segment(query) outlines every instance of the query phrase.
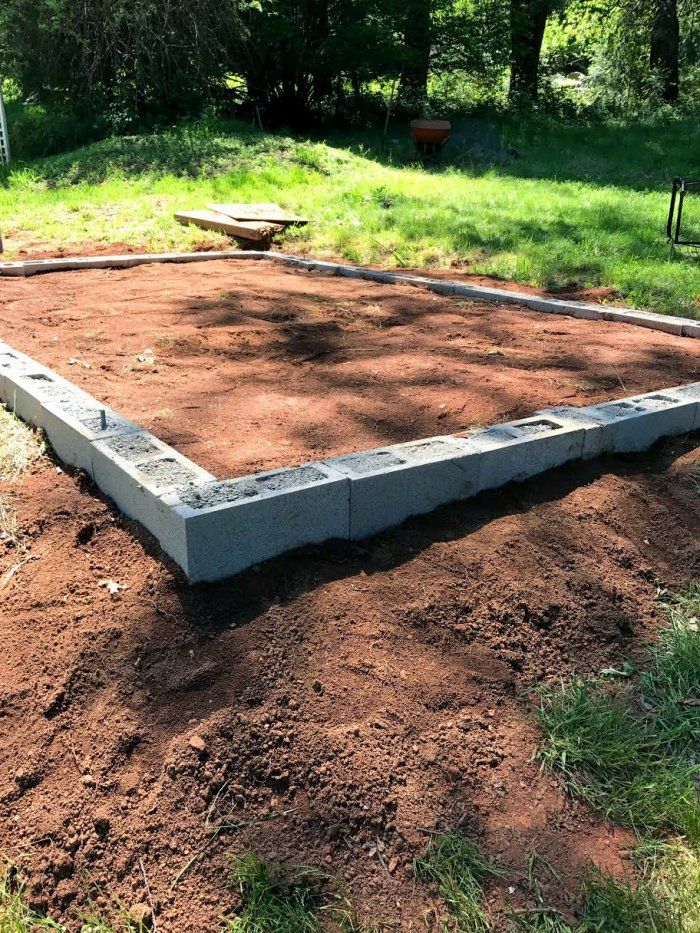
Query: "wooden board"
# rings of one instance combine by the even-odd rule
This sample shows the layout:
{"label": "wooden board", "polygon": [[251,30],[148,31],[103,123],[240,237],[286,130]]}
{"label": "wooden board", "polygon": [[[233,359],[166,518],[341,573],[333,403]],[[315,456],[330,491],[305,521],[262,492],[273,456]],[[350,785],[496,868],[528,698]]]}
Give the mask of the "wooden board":
{"label": "wooden board", "polygon": [[222,213],[206,210],[198,211],[182,211],[175,213],[174,217],[179,222],[185,225],[192,224],[206,230],[211,230],[242,239],[254,241],[266,241],[274,234],[282,231],[284,227],[277,224],[258,222],[244,222],[233,219]]}
{"label": "wooden board", "polygon": [[260,221],[288,225],[305,225],[310,222],[307,218],[287,212],[278,205],[273,203],[253,204],[217,204],[207,205],[212,210],[241,221]]}

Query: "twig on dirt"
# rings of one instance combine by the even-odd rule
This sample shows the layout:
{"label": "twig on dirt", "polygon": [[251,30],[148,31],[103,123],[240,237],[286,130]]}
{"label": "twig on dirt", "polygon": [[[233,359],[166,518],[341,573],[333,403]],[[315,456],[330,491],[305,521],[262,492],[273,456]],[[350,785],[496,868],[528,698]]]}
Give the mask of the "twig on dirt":
{"label": "twig on dirt", "polygon": [[143,878],[147,897],[147,902],[151,911],[151,920],[153,933],[157,933],[157,926],[156,913],[147,876],[142,858],[139,855],[139,864]]}
{"label": "twig on dirt", "polygon": [[366,233],[367,236],[381,247],[385,252],[390,253],[398,260],[400,266],[405,267],[406,265],[402,258],[397,251],[390,247],[388,247],[377,238],[372,235],[373,234]]}
{"label": "twig on dirt", "polygon": [[294,812],[295,807],[279,813],[275,813],[243,822],[231,824],[223,823],[217,826],[204,844],[192,857],[171,881],[170,890],[173,890],[179,882],[183,878],[202,856],[218,837],[221,832],[237,830],[286,816]]}
{"label": "twig on dirt", "polygon": [[82,776],[84,772],[81,766],[76,752],[73,743],[69,740],[67,742],[69,748],[75,764],[79,774]]}
{"label": "twig on dirt", "polygon": [[381,842],[378,837],[376,840],[376,854],[382,868],[389,879],[391,879],[391,874],[385,861],[383,857],[380,848]]}
{"label": "twig on dirt", "polygon": [[617,368],[614,364],[611,364],[617,378],[623,390],[623,391],[627,392],[627,388],[621,377]]}
{"label": "twig on dirt", "polygon": [[2,593],[9,585],[16,573],[25,565],[31,561],[39,559],[39,555],[28,555],[8,569],[0,578],[0,593]]}

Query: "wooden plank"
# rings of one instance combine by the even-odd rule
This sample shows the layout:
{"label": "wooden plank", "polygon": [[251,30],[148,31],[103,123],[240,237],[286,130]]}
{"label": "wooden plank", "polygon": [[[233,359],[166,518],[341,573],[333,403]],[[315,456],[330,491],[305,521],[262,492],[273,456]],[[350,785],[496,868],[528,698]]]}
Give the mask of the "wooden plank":
{"label": "wooden plank", "polygon": [[278,205],[273,203],[261,204],[223,204],[217,203],[207,205],[211,210],[242,221],[261,221],[287,225],[305,225],[309,223],[308,218],[287,212]]}
{"label": "wooden plank", "polygon": [[257,222],[244,222],[233,219],[221,213],[207,210],[199,211],[182,211],[175,213],[174,217],[179,222],[185,225],[192,224],[206,230],[211,230],[242,239],[254,241],[266,241],[274,234],[282,231],[285,227],[276,224]]}

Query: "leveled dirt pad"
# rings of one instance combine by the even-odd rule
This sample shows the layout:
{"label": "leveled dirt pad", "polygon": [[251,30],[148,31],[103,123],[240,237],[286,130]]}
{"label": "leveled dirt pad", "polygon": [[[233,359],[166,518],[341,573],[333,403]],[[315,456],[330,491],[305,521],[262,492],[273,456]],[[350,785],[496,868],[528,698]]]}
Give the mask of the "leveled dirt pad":
{"label": "leveled dirt pad", "polygon": [[25,280],[0,280],[3,320],[1,338],[75,382],[222,478],[402,441],[451,432],[531,414],[536,408],[559,404],[586,404],[698,380],[700,349],[690,340],[619,324],[575,320],[494,304],[440,297],[411,287],[388,286],[284,269],[265,262],[214,262],[199,266],[144,266],[137,269],[53,274]]}
{"label": "leveled dirt pad", "polygon": [[[700,463],[693,439],[666,443],[648,456],[577,464],[523,485],[447,508],[361,546],[330,546],[274,561],[227,584],[190,588],[164,563],[140,527],[126,522],[79,480],[44,463],[20,486],[0,487],[18,512],[13,541],[0,539],[0,573],[22,563],[0,595],[0,851],[9,854],[27,873],[32,904],[74,920],[89,901],[106,909],[115,900],[134,908],[145,901],[142,859],[157,909],[159,933],[216,933],[222,912],[239,904],[227,882],[228,858],[252,848],[267,859],[309,864],[342,879],[360,909],[392,930],[437,931],[442,902],[410,873],[434,831],[460,825],[506,872],[488,894],[498,917],[504,907],[534,906],[526,893],[526,858],[534,850],[550,861],[556,874],[542,877],[547,902],[571,916],[589,859],[612,873],[624,873],[632,839],[566,798],[532,758],[538,744],[528,689],[534,684],[644,658],[644,644],[658,629],[657,580],[674,587],[700,576],[700,503],[695,480]],[[173,880],[224,819],[228,826],[179,882]]]}

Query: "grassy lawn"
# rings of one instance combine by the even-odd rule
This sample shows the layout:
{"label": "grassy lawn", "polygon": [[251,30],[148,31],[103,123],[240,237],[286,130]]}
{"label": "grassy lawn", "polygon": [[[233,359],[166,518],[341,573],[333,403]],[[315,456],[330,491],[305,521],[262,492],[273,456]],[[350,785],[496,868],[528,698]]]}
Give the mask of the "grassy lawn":
{"label": "grassy lawn", "polygon": [[273,201],[311,216],[313,223],[286,236],[283,249],[319,256],[339,256],[355,262],[443,268],[456,264],[469,271],[546,287],[607,286],[628,304],[693,317],[700,316],[700,251],[672,251],[663,237],[670,180],[675,173],[700,178],[700,127],[690,120],[667,127],[562,126],[544,121],[502,125],[502,154],[494,165],[473,160],[465,143],[454,141],[440,168],[427,169],[410,162],[411,148],[403,129],[390,132],[389,150],[382,157],[376,139],[338,136],[328,143],[263,133],[238,122],[199,123],[156,134],[105,140],[65,154],[15,164],[0,170],[0,223],[8,259],[22,248],[75,247],[83,242],[128,243],[156,250],[185,248],[217,236],[178,226],[172,219],[173,210],[202,207],[209,201]]}

